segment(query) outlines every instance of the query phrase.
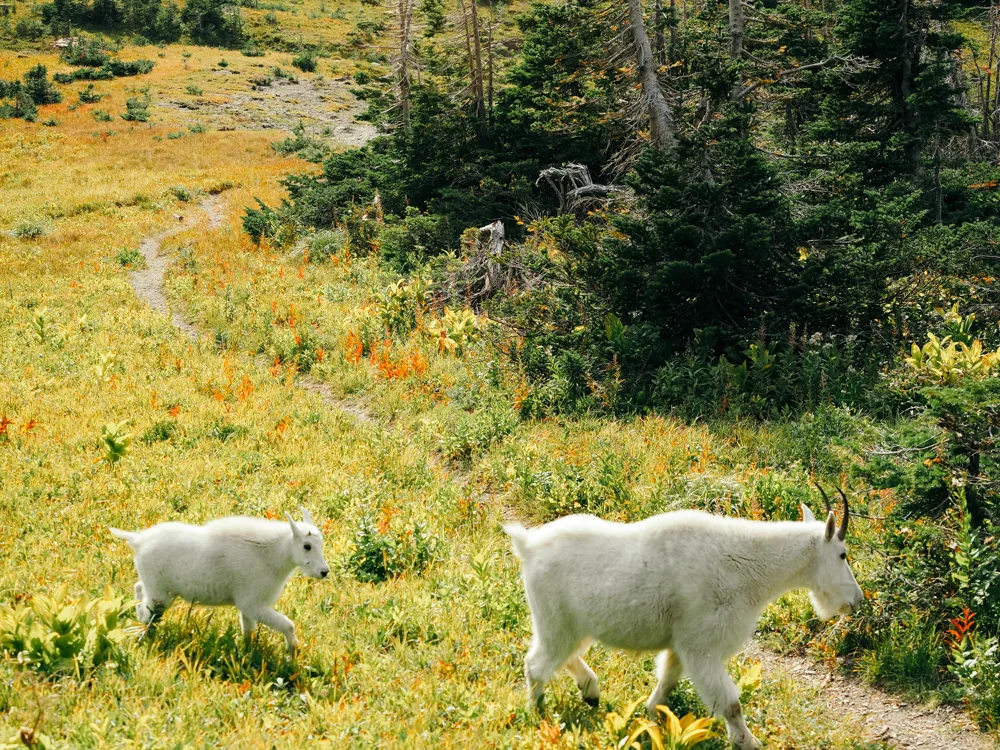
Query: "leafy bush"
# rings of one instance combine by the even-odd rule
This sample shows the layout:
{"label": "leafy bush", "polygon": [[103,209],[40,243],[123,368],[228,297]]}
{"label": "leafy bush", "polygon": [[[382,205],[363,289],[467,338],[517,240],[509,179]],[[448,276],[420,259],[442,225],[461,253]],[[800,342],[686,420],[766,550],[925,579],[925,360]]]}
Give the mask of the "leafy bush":
{"label": "leafy bush", "polygon": [[284,140],[273,142],[270,146],[278,153],[284,155],[296,154],[306,161],[317,163],[322,161],[329,152],[329,148],[322,142],[307,135],[303,124],[301,120],[293,129],[293,136]]}
{"label": "leafy bush", "polygon": [[245,207],[242,221],[243,229],[252,240],[258,244],[265,238],[269,239],[276,236],[282,224],[282,219],[278,212],[266,205],[259,198],[255,200],[260,208]]}
{"label": "leafy bush", "polygon": [[342,564],[346,572],[362,582],[380,583],[407,573],[419,574],[440,557],[442,544],[422,523],[412,523],[399,530],[391,530],[391,515],[384,509],[381,518],[377,520],[370,514],[363,516],[359,529],[352,538],[352,550]]}
{"label": "leafy bush", "polygon": [[331,257],[341,252],[345,248],[346,237],[345,232],[338,230],[324,230],[317,233],[310,239],[307,252],[309,262],[320,263],[328,261]]}
{"label": "leafy bush", "polygon": [[13,231],[13,237],[21,239],[36,239],[43,236],[47,231],[47,226],[45,221],[29,219],[22,221],[16,225]]}
{"label": "leafy bush", "polygon": [[118,250],[114,257],[115,262],[123,267],[140,268],[145,265],[145,258],[141,252],[136,248],[132,247],[125,247]]}
{"label": "leafy bush", "polygon": [[190,202],[194,197],[190,189],[185,186],[173,186],[169,188],[170,193],[178,200],[182,202]]}
{"label": "leafy bush", "polygon": [[5,119],[20,118],[33,123],[37,118],[38,111],[35,103],[27,92],[22,89],[17,91],[13,96],[13,104],[5,103],[0,104],[0,119]]}
{"label": "leafy bush", "polygon": [[132,436],[125,431],[126,423],[107,423],[102,427],[99,445],[102,451],[101,458],[110,466],[114,467],[129,453]]}
{"label": "leafy bush", "polygon": [[16,38],[23,39],[30,41],[36,41],[42,38],[46,34],[46,29],[43,23],[36,18],[23,17],[19,19],[14,28],[14,34]]}
{"label": "leafy bush", "polygon": [[103,95],[96,92],[92,83],[88,84],[87,88],[79,92],[79,101],[86,104],[97,103],[103,98]]}
{"label": "leafy bush", "polygon": [[145,431],[140,438],[140,441],[147,444],[166,441],[172,438],[177,431],[178,425],[176,421],[172,420],[162,420],[156,422]]}
{"label": "leafy bush", "polygon": [[50,596],[37,594],[27,601],[14,605],[0,604],[0,650],[12,654],[18,666],[52,677],[80,675],[86,677],[99,667],[120,668],[128,664],[128,656],[123,646],[127,636],[120,627],[120,620],[127,608],[128,597],[116,596],[109,585],[101,597],[89,600],[67,598],[68,584],[64,585]]}
{"label": "leafy bush", "polygon": [[317,59],[313,52],[309,51],[306,51],[296,56],[292,60],[292,65],[300,70],[304,72],[315,72],[317,65]]}
{"label": "leafy bush", "polygon": [[130,77],[150,73],[156,64],[152,61],[143,59],[132,61],[124,61],[116,59],[110,59],[99,67],[81,67],[72,73],[57,73],[53,77],[56,82],[66,84],[76,81],[90,81],[111,80],[117,77]]}
{"label": "leafy bush", "polygon": [[242,47],[244,40],[243,22],[241,12],[238,6],[216,0],[188,0],[180,13],[180,18],[194,43],[210,46],[218,46],[236,49]]}
{"label": "leafy bush", "polygon": [[425,334],[434,341],[441,352],[456,355],[462,354],[469,345],[479,340],[481,333],[488,323],[488,319],[477,316],[469,309],[454,310],[446,306],[441,317],[432,319],[425,327]]}
{"label": "leafy bush", "polygon": [[111,59],[104,44],[96,39],[89,39],[76,37],[68,46],[61,48],[59,56],[63,62],[77,66],[100,67]]}
{"label": "leafy bush", "polygon": [[126,101],[126,112],[120,116],[126,121],[143,122],[148,122],[150,118],[149,106],[149,102],[148,98],[129,97]]}
{"label": "leafy bush", "polygon": [[471,414],[463,413],[457,422],[441,433],[440,439],[442,454],[453,460],[470,460],[482,456],[492,447],[500,443],[517,428],[520,422],[517,412],[507,403],[494,403],[487,405],[482,405]]}

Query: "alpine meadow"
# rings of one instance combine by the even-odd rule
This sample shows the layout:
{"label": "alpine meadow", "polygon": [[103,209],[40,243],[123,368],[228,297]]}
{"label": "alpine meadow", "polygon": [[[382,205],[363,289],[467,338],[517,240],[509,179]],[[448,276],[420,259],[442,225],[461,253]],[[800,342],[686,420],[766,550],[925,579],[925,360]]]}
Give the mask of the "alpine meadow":
{"label": "alpine meadow", "polygon": [[884,750],[1000,748],[1000,1],[972,0],[0,0],[0,750],[156,748],[454,748]]}

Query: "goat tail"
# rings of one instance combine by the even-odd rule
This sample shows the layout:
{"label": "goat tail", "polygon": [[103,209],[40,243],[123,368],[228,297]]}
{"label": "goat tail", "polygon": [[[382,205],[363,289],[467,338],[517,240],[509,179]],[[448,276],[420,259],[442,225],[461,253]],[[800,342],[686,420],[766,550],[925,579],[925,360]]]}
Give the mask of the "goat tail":
{"label": "goat tail", "polygon": [[139,534],[136,532],[130,532],[119,529],[113,527],[109,527],[109,531],[115,536],[127,542],[133,549],[137,549],[137,542]]}
{"label": "goat tail", "polygon": [[518,523],[512,523],[503,525],[503,529],[511,538],[514,555],[521,560],[525,560],[528,550],[528,530]]}

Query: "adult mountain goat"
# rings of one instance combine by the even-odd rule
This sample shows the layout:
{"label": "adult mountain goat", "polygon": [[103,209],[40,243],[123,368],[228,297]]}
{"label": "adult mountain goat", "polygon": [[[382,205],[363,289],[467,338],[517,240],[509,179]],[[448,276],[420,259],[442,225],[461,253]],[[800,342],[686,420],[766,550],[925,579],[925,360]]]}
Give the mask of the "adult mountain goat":
{"label": "adult mountain goat", "polygon": [[158,524],[137,533],[111,528],[111,533],[127,542],[135,551],[135,564],[139,579],[135,586],[137,618],[144,624],[151,624],[178,597],[190,602],[209,606],[232,605],[239,609],[242,632],[248,640],[259,621],[281,633],[286,641],[288,652],[293,655],[297,646],[294,623],[271,607],[281,594],[288,579],[297,567],[311,578],[327,578],[330,569],[322,554],[323,538],[308,512],[302,507],[303,522],[297,523],[286,513],[287,522],[240,517],[221,518],[200,526],[172,522]]}
{"label": "adult mountain goat", "polygon": [[761,522],[713,516],[699,511],[675,511],[630,524],[612,523],[587,515],[568,516],[528,531],[517,523],[503,527],[512,539],[514,553],[522,562],[522,572],[534,633],[526,659],[525,672],[530,699],[541,704],[545,684],[562,665],[570,671],[587,702],[596,705],[599,698],[598,678],[582,658],[593,641],[628,650],[657,651],[657,684],[645,706],[652,717],[685,672],[710,710],[726,720],[730,741],[740,749],[761,747],[744,722],[737,688],[724,665],[752,635],[765,605],[786,591],[806,587],[820,619],[855,611],[864,599],[847,562],[845,541],[849,516],[848,500],[843,492],[843,517],[838,528],[827,498],[821,489],[829,515],[821,524],[803,504],[804,522]]}

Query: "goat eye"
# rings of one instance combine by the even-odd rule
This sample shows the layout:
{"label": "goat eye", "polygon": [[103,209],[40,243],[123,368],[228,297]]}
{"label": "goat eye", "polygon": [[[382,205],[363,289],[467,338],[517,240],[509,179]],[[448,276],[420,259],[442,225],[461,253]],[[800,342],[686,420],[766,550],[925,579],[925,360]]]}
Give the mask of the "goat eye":
{"label": "goat eye", "polygon": [[304,550],[307,551],[311,551],[312,547],[310,544],[305,544],[304,546]]}
{"label": "goat eye", "polygon": [[846,560],[847,556],[846,553],[841,553],[840,558],[840,559],[845,560]]}

